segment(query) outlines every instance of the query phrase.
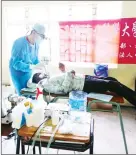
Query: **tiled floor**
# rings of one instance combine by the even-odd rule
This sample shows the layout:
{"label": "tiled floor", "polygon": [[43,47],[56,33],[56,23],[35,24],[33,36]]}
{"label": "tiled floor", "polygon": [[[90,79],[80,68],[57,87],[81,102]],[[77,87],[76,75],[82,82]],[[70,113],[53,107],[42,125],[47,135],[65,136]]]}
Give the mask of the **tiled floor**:
{"label": "tiled floor", "polygon": [[[93,112],[93,116],[95,120],[95,133],[94,150],[94,154],[125,154],[125,151],[123,142],[122,135],[120,128],[119,119],[116,113],[112,114],[114,113]],[[128,109],[122,111],[123,118],[125,130],[128,147],[129,154],[136,154],[136,121],[135,119],[136,111],[132,109]],[[2,143],[2,154],[15,154],[15,144],[13,139],[9,140]],[[74,154],[74,152],[73,151],[69,151],[59,150],[59,154]],[[57,152],[58,151],[54,149],[50,149],[49,152],[49,154],[56,154]],[[42,150],[42,154],[45,154],[46,149],[44,147]],[[89,153],[88,149],[86,152],[80,154],[87,154]],[[38,149],[37,152],[38,154]]]}

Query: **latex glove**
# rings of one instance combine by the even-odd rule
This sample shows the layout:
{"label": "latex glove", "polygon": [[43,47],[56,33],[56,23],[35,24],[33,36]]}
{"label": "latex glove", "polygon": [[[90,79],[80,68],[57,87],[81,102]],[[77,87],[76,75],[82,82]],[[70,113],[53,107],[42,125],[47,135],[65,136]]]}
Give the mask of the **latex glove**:
{"label": "latex glove", "polygon": [[35,65],[31,64],[30,65],[30,69],[34,70],[35,69],[41,69],[45,66],[44,65],[43,63],[39,63]]}
{"label": "latex glove", "polygon": [[30,68],[32,71],[35,67],[35,65],[31,64],[30,63]]}
{"label": "latex glove", "polygon": [[42,62],[39,63],[35,65],[37,66],[35,67],[39,68],[43,68],[44,67],[44,63]]}

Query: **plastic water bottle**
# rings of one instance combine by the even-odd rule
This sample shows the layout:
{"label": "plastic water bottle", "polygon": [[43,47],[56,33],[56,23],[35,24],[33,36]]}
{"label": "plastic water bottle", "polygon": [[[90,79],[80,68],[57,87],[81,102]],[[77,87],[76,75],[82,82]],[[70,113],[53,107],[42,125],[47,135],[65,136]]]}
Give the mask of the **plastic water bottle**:
{"label": "plastic water bottle", "polygon": [[82,91],[72,91],[69,95],[69,103],[71,106],[71,110],[80,111],[86,111],[87,99],[87,93],[86,93]]}
{"label": "plastic water bottle", "polygon": [[52,110],[52,125],[54,125],[54,126],[58,124],[59,122],[59,110],[54,110],[56,109]]}

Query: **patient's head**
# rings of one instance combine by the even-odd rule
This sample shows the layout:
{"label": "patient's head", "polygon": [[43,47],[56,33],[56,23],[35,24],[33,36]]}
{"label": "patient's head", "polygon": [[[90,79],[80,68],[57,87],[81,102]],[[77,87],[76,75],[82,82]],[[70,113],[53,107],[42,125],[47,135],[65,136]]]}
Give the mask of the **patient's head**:
{"label": "patient's head", "polygon": [[74,78],[76,73],[75,72],[74,70],[71,71],[72,74],[72,78]]}
{"label": "patient's head", "polygon": [[65,73],[65,65],[63,63],[59,63],[59,68],[61,72]]}
{"label": "patient's head", "polygon": [[72,70],[71,72],[75,77],[75,73],[76,74],[74,70]]}
{"label": "patient's head", "polygon": [[37,84],[42,80],[46,78],[46,75],[42,76],[41,77],[41,73],[36,73],[33,75],[32,82],[32,83],[36,83]]}

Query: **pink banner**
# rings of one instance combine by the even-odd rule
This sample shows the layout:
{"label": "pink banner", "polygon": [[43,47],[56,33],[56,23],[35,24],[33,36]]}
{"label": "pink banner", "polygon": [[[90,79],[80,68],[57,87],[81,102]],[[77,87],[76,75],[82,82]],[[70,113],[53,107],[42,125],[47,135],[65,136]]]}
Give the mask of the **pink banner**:
{"label": "pink banner", "polygon": [[92,60],[92,32],[93,30],[92,25],[93,25],[92,21],[80,22],[81,21],[77,22],[61,22],[60,25],[60,58],[62,61],[79,62],[91,62]]}
{"label": "pink banner", "polygon": [[121,64],[136,64],[136,18],[124,18],[120,20],[120,39],[119,50],[118,63]]}
{"label": "pink banner", "polygon": [[135,46],[136,40],[136,18],[127,18],[129,19],[109,20],[103,20],[83,21],[61,22],[59,23],[60,27],[60,61],[80,62],[84,62],[105,63],[113,63],[132,64],[136,64],[136,44]]}

